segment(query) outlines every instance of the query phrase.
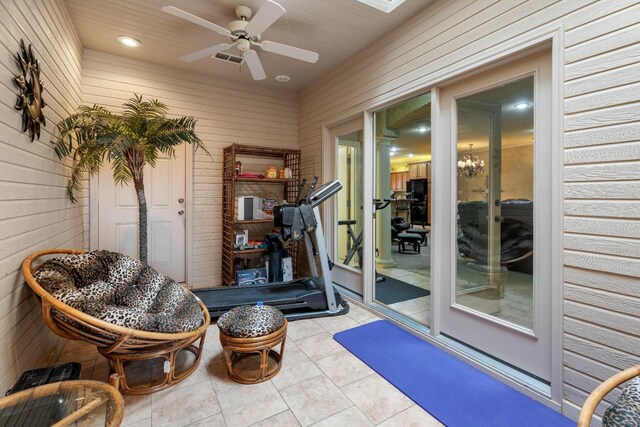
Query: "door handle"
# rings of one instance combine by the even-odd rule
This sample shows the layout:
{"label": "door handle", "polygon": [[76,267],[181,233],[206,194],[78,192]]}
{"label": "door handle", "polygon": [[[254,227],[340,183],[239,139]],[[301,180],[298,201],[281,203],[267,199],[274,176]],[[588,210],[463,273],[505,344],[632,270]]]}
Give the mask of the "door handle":
{"label": "door handle", "polygon": [[184,214],[184,210],[179,210],[178,213],[179,215],[183,215]]}
{"label": "door handle", "polygon": [[178,201],[178,203],[184,203],[184,198],[179,198]]}

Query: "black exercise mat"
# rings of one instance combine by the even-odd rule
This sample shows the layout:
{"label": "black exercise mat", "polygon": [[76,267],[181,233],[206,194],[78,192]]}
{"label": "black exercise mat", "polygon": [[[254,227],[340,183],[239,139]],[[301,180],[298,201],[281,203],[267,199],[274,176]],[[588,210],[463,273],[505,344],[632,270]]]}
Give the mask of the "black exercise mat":
{"label": "black exercise mat", "polygon": [[385,278],[385,280],[376,283],[375,299],[387,305],[430,295],[430,291],[384,275],[379,275]]}

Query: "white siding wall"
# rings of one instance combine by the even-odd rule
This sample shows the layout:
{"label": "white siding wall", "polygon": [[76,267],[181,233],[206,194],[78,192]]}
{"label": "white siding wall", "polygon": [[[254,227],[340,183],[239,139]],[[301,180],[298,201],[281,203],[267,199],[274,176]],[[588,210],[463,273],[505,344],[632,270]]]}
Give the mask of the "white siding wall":
{"label": "white siding wall", "polygon": [[[37,250],[55,248],[83,249],[83,204],[71,205],[66,196],[66,185],[70,172],[69,165],[58,161],[51,147],[52,133],[56,123],[63,117],[73,112],[81,101],[81,45],[61,0],[0,0],[0,9],[0,81],[0,194],[0,256],[0,393],[4,393],[24,370],[52,362],[55,350],[60,348],[61,341],[45,327],[40,313],[20,273],[21,262],[28,255]],[[17,90],[10,77],[19,70],[13,57],[21,38],[32,44],[41,68],[41,77],[44,81],[44,96],[47,106],[44,111],[47,122],[39,140],[30,143],[27,134],[21,134],[21,115],[13,108]]]}
{"label": "white siding wall", "polygon": [[479,52],[499,52],[502,44],[536,28],[562,23],[565,32],[564,65],[563,73],[566,81],[564,106],[565,146],[565,206],[564,363],[563,412],[575,418],[584,398],[601,381],[618,370],[639,362],[640,350],[640,280],[640,206],[640,3],[636,0],[534,0],[442,0],[433,4],[397,30],[386,36],[302,92],[300,100],[300,144],[304,157],[312,163],[307,170],[322,171],[322,126],[393,98],[395,92],[415,88],[416,82],[434,82],[457,73],[462,67],[472,65]]}
{"label": "white siding wall", "polygon": [[201,288],[221,285],[222,181],[222,148],[234,143],[261,145],[288,148],[298,148],[298,95],[294,93],[262,88],[258,85],[239,85],[233,82],[123,58],[86,49],[82,63],[83,103],[88,104],[98,103],[114,110],[135,93],[159,99],[168,105],[170,114],[194,116],[198,119],[196,131],[212,155],[212,159],[201,153],[196,153],[193,171],[194,201],[194,218],[192,242],[192,281],[188,284],[196,288]]}

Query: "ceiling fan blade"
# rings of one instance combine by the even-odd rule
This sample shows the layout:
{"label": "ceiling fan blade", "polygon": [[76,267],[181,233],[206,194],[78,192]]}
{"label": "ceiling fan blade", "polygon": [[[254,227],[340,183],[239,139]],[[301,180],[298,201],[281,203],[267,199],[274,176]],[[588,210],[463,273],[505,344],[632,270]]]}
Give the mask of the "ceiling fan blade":
{"label": "ceiling fan blade", "polygon": [[222,35],[227,36],[231,35],[231,32],[227,29],[216,24],[210,22],[206,20],[187,12],[172,6],[165,6],[161,8],[162,11],[175,16],[186,20],[203,27],[214,31]]}
{"label": "ceiling fan blade", "polygon": [[256,52],[252,50],[247,50],[249,51],[244,52],[243,56],[245,61],[254,80],[261,80],[266,79],[266,75],[263,68],[259,58]]}
{"label": "ceiling fan blade", "polygon": [[197,60],[208,56],[212,56],[219,52],[232,48],[233,44],[223,43],[189,54],[179,58],[183,61],[188,62],[192,62]]}
{"label": "ceiling fan blade", "polygon": [[285,9],[280,5],[271,0],[267,0],[252,19],[246,27],[246,31],[255,34],[260,34],[270,26],[278,19],[286,13]]}
{"label": "ceiling fan blade", "polygon": [[296,59],[312,63],[315,63],[319,57],[318,53],[302,49],[284,44],[276,42],[268,41],[264,41],[259,44],[263,50],[274,53],[290,57]]}

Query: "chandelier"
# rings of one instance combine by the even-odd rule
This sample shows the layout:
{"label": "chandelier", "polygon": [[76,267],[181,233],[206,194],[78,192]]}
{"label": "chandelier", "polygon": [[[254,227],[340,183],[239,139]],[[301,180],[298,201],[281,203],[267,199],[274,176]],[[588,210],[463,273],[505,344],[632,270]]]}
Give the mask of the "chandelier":
{"label": "chandelier", "polygon": [[458,161],[457,165],[458,171],[458,176],[463,177],[468,181],[472,180],[476,176],[484,173],[484,161],[480,160],[478,156],[472,153],[472,148],[473,144],[469,144],[469,152],[465,154],[462,159]]}

